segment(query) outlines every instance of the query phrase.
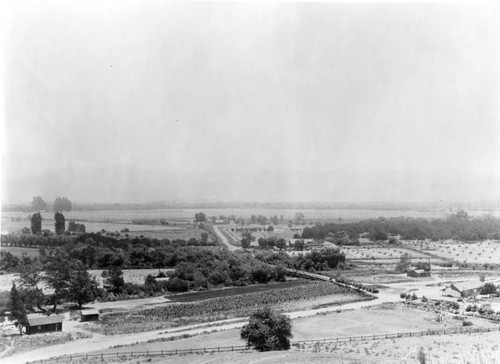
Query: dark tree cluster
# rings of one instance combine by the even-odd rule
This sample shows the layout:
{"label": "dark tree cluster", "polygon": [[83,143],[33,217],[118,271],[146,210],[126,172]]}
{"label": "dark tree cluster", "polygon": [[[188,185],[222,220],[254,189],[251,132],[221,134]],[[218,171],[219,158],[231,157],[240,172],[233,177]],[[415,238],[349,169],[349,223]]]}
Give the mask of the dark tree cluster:
{"label": "dark tree cluster", "polygon": [[245,285],[253,283],[267,283],[273,280],[280,281],[285,280],[285,273],[283,269],[278,267],[273,267],[260,261],[254,259],[249,255],[237,255],[228,251],[218,251],[216,252],[192,249],[183,252],[188,255],[178,256],[175,271],[172,275],[171,282],[177,287],[169,287],[169,290],[176,290],[183,291],[190,289],[204,290],[214,286],[227,285]]}
{"label": "dark tree cluster", "polygon": [[255,255],[255,258],[270,264],[284,266],[290,268],[308,271],[323,271],[340,268],[344,267],[346,261],[345,254],[338,249],[334,248],[329,248],[321,250],[309,252],[305,254],[301,254],[292,257],[284,252],[261,252]]}
{"label": "dark tree cluster", "polygon": [[73,221],[71,221],[68,223],[68,227],[67,231],[77,233],[84,233],[86,232],[86,228],[84,224],[80,224]]}
{"label": "dark tree cluster", "polygon": [[489,239],[500,240],[500,220],[490,216],[485,216],[477,218],[470,218],[463,210],[457,213],[449,216],[445,219],[430,219],[401,217],[393,218],[382,218],[366,220],[352,223],[341,223],[319,224],[304,228],[301,238],[326,239],[330,233],[335,234],[345,231],[351,239],[355,239],[362,234],[367,233],[371,240],[387,240],[390,235],[400,235],[402,239],[409,240],[417,239],[422,240],[426,239],[437,240],[453,239],[467,241],[473,241]]}

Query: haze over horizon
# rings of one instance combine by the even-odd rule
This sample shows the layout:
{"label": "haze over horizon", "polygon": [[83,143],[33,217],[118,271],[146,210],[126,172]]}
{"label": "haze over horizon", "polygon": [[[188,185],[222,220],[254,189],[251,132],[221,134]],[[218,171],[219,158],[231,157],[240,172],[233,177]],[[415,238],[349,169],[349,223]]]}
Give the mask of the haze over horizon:
{"label": "haze over horizon", "polygon": [[51,0],[43,2],[22,2],[10,5],[3,30],[2,203],[28,202],[37,194],[51,202],[57,195],[88,202],[130,202],[200,200],[245,201],[500,201],[500,5],[489,3],[468,4],[402,3],[374,4],[272,2],[166,2],[154,1],[68,2]]}

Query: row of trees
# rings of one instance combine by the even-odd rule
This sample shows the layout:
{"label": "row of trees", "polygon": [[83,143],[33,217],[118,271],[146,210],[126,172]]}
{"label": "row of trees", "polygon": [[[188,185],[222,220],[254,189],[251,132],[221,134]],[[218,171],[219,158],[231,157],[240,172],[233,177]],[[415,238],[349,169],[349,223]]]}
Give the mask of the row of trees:
{"label": "row of trees", "polygon": [[437,240],[454,239],[466,241],[473,241],[489,239],[500,239],[500,220],[488,215],[478,218],[471,218],[465,211],[460,211],[455,214],[449,216],[445,219],[435,219],[429,220],[421,218],[410,218],[406,217],[370,219],[352,223],[341,223],[319,224],[304,228],[301,238],[325,239],[340,233],[345,234],[349,237],[350,243],[356,243],[356,239],[364,233],[368,233],[368,237],[372,240],[387,240],[390,235],[400,235],[402,239],[409,240],[419,239],[420,240],[426,239]]}
{"label": "row of trees", "polygon": [[317,271],[325,271],[340,268],[344,268],[346,264],[346,259],[345,254],[341,252],[338,248],[329,248],[317,251],[313,251],[303,254],[299,254],[295,256],[291,256],[284,252],[276,252],[262,251],[255,254],[255,258],[269,264],[285,266],[285,267],[312,272]]}
{"label": "row of trees", "polygon": [[[68,211],[68,212],[72,210],[72,203],[68,198],[64,197],[57,197],[53,203],[52,207],[53,211],[57,212]],[[41,196],[34,196],[31,204],[34,211],[38,212],[47,210],[48,206]]]}

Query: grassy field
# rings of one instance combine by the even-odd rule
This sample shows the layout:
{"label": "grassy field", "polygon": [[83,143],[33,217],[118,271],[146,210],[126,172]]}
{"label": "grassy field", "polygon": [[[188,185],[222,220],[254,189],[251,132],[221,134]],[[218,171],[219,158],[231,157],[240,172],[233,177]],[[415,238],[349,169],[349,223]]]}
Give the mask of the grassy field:
{"label": "grassy field", "polygon": [[6,247],[2,246],[1,249],[3,251],[8,252],[16,256],[20,257],[24,255],[25,255],[32,258],[37,257],[40,255],[39,250],[38,248],[15,247],[10,247],[6,246]]}

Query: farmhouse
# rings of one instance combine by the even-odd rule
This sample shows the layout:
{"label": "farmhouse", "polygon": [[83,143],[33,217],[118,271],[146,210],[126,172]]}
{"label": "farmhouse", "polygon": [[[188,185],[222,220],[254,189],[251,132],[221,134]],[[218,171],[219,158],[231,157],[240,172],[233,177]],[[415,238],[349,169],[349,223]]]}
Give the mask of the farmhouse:
{"label": "farmhouse", "polygon": [[431,273],[422,269],[412,269],[407,272],[407,276],[412,277],[429,277]]}
{"label": "farmhouse", "polygon": [[442,296],[459,297],[473,297],[479,294],[479,289],[481,286],[481,284],[477,282],[464,282],[451,284],[442,289]]}
{"label": "farmhouse", "polygon": [[441,290],[441,294],[442,296],[453,297],[457,298],[461,297],[461,293],[460,290],[454,285],[452,284],[445,287]]}
{"label": "farmhouse", "polygon": [[91,310],[84,310],[80,311],[81,315],[81,321],[95,321],[99,319],[99,314],[98,310],[93,309]]}
{"label": "farmhouse", "polygon": [[28,324],[26,327],[26,334],[33,334],[51,332],[62,331],[62,325],[63,317],[54,315],[52,316],[42,316],[28,317]]}

